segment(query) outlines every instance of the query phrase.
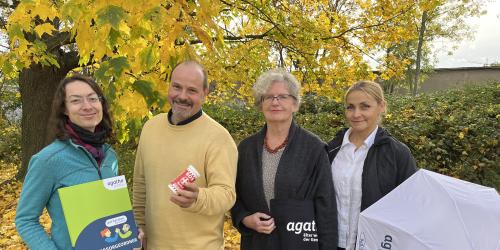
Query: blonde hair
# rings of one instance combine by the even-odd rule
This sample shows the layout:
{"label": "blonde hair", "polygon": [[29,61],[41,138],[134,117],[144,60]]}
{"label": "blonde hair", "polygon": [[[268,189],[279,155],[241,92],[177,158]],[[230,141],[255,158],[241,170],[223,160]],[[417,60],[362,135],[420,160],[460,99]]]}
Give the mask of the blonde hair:
{"label": "blonde hair", "polygon": [[385,101],[384,94],[383,90],[379,84],[375,82],[367,80],[360,80],[362,81],[358,81],[351,86],[349,88],[346,93],[344,97],[344,103],[347,99],[347,96],[354,91],[361,91],[374,98],[378,104],[384,104],[385,106]]}

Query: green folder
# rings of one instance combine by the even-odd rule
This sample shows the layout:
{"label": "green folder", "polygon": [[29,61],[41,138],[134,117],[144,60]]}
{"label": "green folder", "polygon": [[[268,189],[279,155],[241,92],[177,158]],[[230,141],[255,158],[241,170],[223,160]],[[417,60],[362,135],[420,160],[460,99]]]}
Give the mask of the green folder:
{"label": "green folder", "polygon": [[133,217],[132,209],[126,182],[124,175],[101,180],[95,181],[73,186],[62,188],[58,190],[72,245],[76,249],[115,249],[124,248],[128,249],[141,246],[137,238],[138,233],[135,221]]}

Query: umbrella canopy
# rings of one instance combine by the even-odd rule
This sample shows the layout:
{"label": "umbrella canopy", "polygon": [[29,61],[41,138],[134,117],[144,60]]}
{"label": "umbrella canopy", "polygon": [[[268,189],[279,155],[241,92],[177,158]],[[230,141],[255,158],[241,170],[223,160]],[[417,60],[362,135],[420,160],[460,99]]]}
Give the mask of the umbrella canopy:
{"label": "umbrella canopy", "polygon": [[388,249],[414,249],[423,250],[428,249],[451,250],[500,250],[500,197],[495,189],[475,184],[450,177],[426,170],[421,169],[392,191],[360,214],[358,227],[357,250]]}

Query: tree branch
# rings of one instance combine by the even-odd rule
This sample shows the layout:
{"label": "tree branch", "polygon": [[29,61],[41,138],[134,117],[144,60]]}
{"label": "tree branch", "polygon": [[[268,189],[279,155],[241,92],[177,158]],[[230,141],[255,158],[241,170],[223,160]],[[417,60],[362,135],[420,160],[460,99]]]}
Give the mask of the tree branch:
{"label": "tree branch", "polygon": [[79,63],[79,53],[76,51],[62,52],[61,50],[60,61],[60,65],[69,71],[79,66],[78,61]]}
{"label": "tree branch", "polygon": [[400,16],[404,14],[410,10],[415,7],[415,4],[412,4],[405,10],[400,11],[399,13],[385,20],[379,22],[375,24],[365,26],[361,25],[355,26],[345,30],[340,33],[333,36],[325,37],[324,37],[320,39],[324,41],[326,40],[337,39],[343,36],[348,33],[358,30],[362,30],[367,29],[378,27],[386,24],[390,22]]}
{"label": "tree branch", "polygon": [[[236,8],[257,18],[264,21],[269,23],[272,24],[273,28],[279,29],[278,30],[285,39],[287,37],[285,32],[284,32],[280,29],[278,24],[272,20],[272,18],[267,15],[268,14],[264,12],[256,6],[251,2],[247,1],[243,1],[252,7],[258,12],[264,16],[266,18],[259,18],[259,16],[257,14],[250,12],[246,9],[240,7],[236,7]],[[222,0],[218,0],[221,2],[231,7],[235,7],[233,4],[226,2],[228,1]]]}
{"label": "tree branch", "polygon": [[[238,36],[223,36],[224,41],[235,42],[246,42],[254,40],[263,39],[267,37],[270,32],[274,29],[274,27],[261,34],[257,34]],[[195,40],[189,40],[189,44],[198,44],[202,43],[202,41],[198,39],[193,39]],[[177,46],[183,45],[187,42],[185,41],[176,41],[175,44]],[[216,41],[217,38],[213,37],[211,41]]]}
{"label": "tree branch", "polygon": [[46,43],[48,52],[49,51],[51,51],[57,48],[58,47],[65,45],[68,45],[75,42],[75,40],[73,39],[71,39],[71,35],[70,32],[57,32],[56,34],[47,38],[44,42]]}

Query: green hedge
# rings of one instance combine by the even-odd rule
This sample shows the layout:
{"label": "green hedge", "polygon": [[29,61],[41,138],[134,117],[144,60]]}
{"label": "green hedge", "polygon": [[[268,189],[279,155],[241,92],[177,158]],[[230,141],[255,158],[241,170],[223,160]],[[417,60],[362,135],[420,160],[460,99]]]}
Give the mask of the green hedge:
{"label": "green hedge", "polygon": [[[465,89],[447,91],[415,97],[401,97],[393,96],[388,98],[389,112],[384,116],[383,126],[389,130],[397,139],[409,146],[420,167],[465,180],[500,189],[500,162],[499,155],[500,84],[491,84],[484,86],[469,87]],[[307,96],[295,118],[300,125],[320,136],[323,140],[328,141],[344,126],[343,111],[343,105],[322,97],[312,96]],[[207,105],[203,110],[228,129],[237,142],[258,131],[264,123],[262,115],[253,107],[248,107],[236,102],[224,106]],[[19,145],[20,141],[19,129],[0,122],[0,160],[9,161],[20,161],[16,153],[21,151]],[[114,145],[120,159],[121,171],[130,181],[133,169],[135,144]]]}
{"label": "green hedge", "polygon": [[463,90],[455,90],[429,95],[423,95],[416,98],[391,98],[390,103],[390,112],[384,123],[395,136],[410,147],[417,161],[418,166],[451,176],[473,182],[494,187],[499,191],[500,185],[500,161],[499,157],[500,149],[498,145],[500,127],[499,123],[500,113],[500,84],[491,84],[485,87],[469,87]]}
{"label": "green hedge", "polygon": [[[388,98],[389,110],[383,119],[383,126],[389,130],[396,138],[410,147],[419,167],[480,184],[495,187],[498,191],[500,187],[499,135],[500,127],[499,123],[500,113],[500,84],[490,84],[486,86],[473,86],[463,89],[440,92],[433,94],[425,94],[415,97],[392,96]],[[345,124],[343,116],[343,104],[322,97],[307,96],[295,118],[300,125],[316,134],[324,140],[329,141]],[[264,123],[262,115],[251,107],[243,107],[235,104],[226,106],[208,106],[204,110],[228,129],[237,142],[259,130]]]}

